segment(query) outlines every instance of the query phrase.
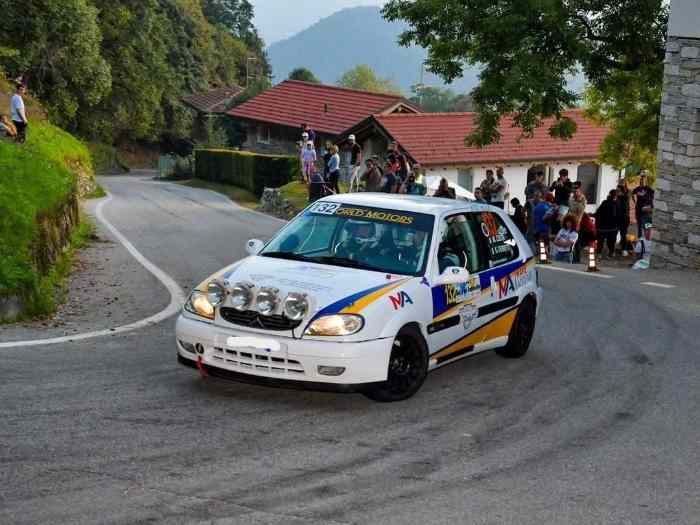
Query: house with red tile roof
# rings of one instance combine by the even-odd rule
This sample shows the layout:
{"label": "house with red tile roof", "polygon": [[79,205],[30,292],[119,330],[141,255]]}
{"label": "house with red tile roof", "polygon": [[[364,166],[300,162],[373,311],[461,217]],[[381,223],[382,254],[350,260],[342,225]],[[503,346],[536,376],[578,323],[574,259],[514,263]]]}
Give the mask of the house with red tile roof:
{"label": "house with red tile roof", "polygon": [[430,113],[373,115],[345,131],[341,140],[353,133],[363,148],[365,158],[375,154],[383,156],[392,142],[396,142],[413,163],[420,163],[427,175],[440,175],[470,191],[477,187],[485,178],[486,170],[503,167],[511,198],[518,197],[523,203],[525,186],[537,172],[545,173],[545,182],[549,184],[556,180],[560,169],[567,169],[571,181],[580,180],[591,209],[604,200],[610,189],[615,189],[619,174],[613,167],[598,164],[597,158],[608,129],[585,118],[581,110],[572,110],[565,113],[577,123],[577,132],[571,140],[564,140],[552,137],[547,133],[552,120],[545,120],[544,125],[536,129],[532,138],[523,137],[520,129],[513,126],[512,118],[503,118],[499,129],[501,137],[499,142],[483,148],[465,146],[464,139],[476,126],[476,113]]}
{"label": "house with red tile roof", "polygon": [[240,86],[232,85],[212,89],[187,95],[182,97],[181,101],[196,113],[193,125],[192,136],[196,141],[206,141],[210,130],[209,121],[212,117],[216,117],[224,114],[235,99],[243,93],[244,89]]}
{"label": "house with red tile roof", "polygon": [[240,123],[246,130],[247,138],[241,149],[264,153],[294,153],[297,149],[296,143],[301,140],[301,124],[307,124],[316,133],[316,148],[321,148],[326,140],[336,142],[342,132],[372,115],[381,116],[398,113],[414,113],[419,111],[401,96],[366,92],[334,86],[291,80],[286,80],[228,111],[228,115]]}

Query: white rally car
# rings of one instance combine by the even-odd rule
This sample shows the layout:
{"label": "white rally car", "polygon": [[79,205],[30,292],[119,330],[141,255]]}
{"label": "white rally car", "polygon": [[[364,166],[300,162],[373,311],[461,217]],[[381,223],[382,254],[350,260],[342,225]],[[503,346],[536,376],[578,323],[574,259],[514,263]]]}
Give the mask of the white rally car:
{"label": "white rally car", "polygon": [[365,193],[355,193],[327,197],[309,206],[267,242],[252,239],[246,246],[251,255],[214,274],[192,292],[176,324],[179,363],[200,369],[203,374],[245,381],[359,391],[378,401],[395,401],[410,397],[422,386],[428,371],[491,348],[507,358],[524,356],[532,339],[541,294],[533,254],[524,237],[502,210],[487,205],[436,198]]}

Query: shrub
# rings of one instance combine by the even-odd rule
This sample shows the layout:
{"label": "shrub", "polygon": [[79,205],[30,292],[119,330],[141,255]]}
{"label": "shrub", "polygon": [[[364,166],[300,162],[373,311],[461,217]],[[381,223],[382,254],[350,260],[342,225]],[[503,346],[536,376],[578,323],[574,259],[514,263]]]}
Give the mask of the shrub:
{"label": "shrub", "polygon": [[196,149],[195,154],[195,177],[212,182],[225,183],[244,188],[254,193],[257,197],[261,196],[265,187],[280,187],[291,181],[299,178],[300,167],[298,158],[291,156],[268,155],[222,149]]}

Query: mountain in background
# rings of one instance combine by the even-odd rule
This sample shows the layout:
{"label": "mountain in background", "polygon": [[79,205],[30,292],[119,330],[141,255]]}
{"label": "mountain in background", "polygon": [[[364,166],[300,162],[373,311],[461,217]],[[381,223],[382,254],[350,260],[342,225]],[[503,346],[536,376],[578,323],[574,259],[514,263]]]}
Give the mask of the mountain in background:
{"label": "mountain in background", "polygon": [[[273,44],[267,49],[275,83],[285,80],[293,69],[304,66],[309,69],[325,84],[335,84],[343,73],[359,64],[368,64],[380,77],[392,79],[408,97],[411,93],[411,86],[420,82],[421,65],[426,58],[428,52],[418,47],[405,48],[398,45],[398,37],[407,27],[404,23],[387,22],[382,16],[379,7],[358,7],[339,11],[288,39]],[[466,71],[464,77],[453,82],[449,87],[457,93],[470,91],[477,83],[478,70],[473,68]],[[423,80],[426,85],[437,87],[445,85],[441,79],[426,72]]]}

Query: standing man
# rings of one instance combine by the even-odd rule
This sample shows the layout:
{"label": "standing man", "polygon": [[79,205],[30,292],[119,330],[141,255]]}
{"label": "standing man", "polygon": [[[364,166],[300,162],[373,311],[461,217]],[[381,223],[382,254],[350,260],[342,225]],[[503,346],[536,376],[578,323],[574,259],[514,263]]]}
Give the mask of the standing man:
{"label": "standing man", "polygon": [[648,179],[648,171],[643,169],[640,173],[640,182],[638,187],[633,190],[632,194],[632,198],[635,204],[635,214],[637,223],[638,237],[641,240],[645,224],[652,224],[652,218],[654,195],[654,190],[647,185]]}
{"label": "standing man", "polygon": [[576,181],[573,185],[574,193],[570,196],[569,203],[569,213],[577,218],[577,227],[586,211],[587,204],[587,200],[582,190],[582,184],[580,181]]}
{"label": "standing man", "polygon": [[[569,200],[571,194],[573,190],[572,182],[569,179],[569,174],[567,169],[561,169],[559,172],[559,178],[550,186],[550,191],[554,192],[555,202],[558,206],[568,208]],[[562,215],[566,215],[568,210],[562,210]]]}
{"label": "standing man", "polygon": [[492,192],[495,182],[493,170],[487,168],[486,173],[486,178],[481,182],[480,186],[482,197],[487,203],[491,203],[492,199]]}
{"label": "standing man", "polygon": [[366,159],[366,170],[362,177],[365,182],[365,191],[370,192],[379,192],[381,189],[383,175],[373,159]]}
{"label": "standing man", "polygon": [[24,143],[26,139],[26,132],[28,124],[23,96],[26,92],[26,86],[19,83],[17,85],[16,91],[11,100],[11,118],[17,130],[17,135],[16,139],[18,143]]}
{"label": "standing man", "polygon": [[508,184],[504,176],[504,172],[502,167],[498,167],[496,171],[496,179],[492,185],[491,204],[504,210]]}
{"label": "standing man", "polygon": [[359,191],[360,180],[359,179],[359,172],[362,165],[362,147],[356,142],[356,138],[354,134],[348,136],[350,155],[349,178],[349,192],[353,192],[353,185],[355,185],[356,189],[355,191]]}
{"label": "standing man", "polygon": [[539,192],[543,196],[547,193],[547,189],[544,183],[544,172],[536,172],[534,180],[526,185],[525,192],[525,197],[528,202],[533,202],[535,193]]}

